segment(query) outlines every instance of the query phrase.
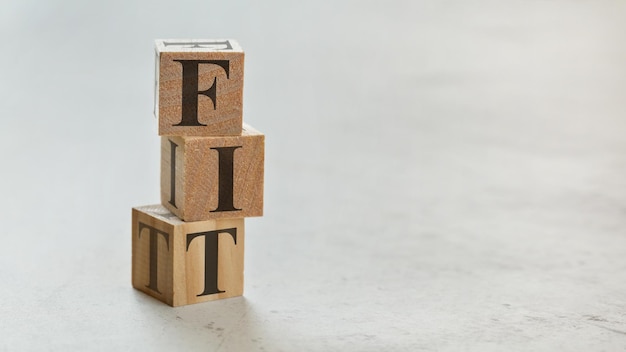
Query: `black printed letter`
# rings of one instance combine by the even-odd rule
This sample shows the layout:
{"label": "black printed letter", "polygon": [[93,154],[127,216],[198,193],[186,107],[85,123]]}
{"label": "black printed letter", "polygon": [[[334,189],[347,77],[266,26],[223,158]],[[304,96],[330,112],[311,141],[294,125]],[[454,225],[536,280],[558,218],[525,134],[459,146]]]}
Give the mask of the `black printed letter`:
{"label": "black printed letter", "polygon": [[198,297],[217,293],[221,293],[225,292],[218,289],[218,242],[219,240],[218,235],[221,233],[227,233],[231,235],[236,245],[237,241],[237,228],[230,228],[226,229],[188,234],[187,235],[187,244],[186,249],[189,250],[189,246],[193,239],[199,236],[205,236],[205,264],[204,281],[205,285],[202,293],[197,295]]}
{"label": "black printed letter", "polygon": [[172,60],[181,63],[182,67],[182,117],[181,122],[173,126],[207,126],[198,121],[198,95],[203,94],[212,100],[215,109],[217,109],[216,90],[217,90],[216,83],[217,77],[215,77],[212,85],[207,90],[199,91],[198,82],[198,68],[199,64],[211,64],[219,66],[225,71],[227,79],[229,79],[229,60]]}
{"label": "black printed letter", "polygon": [[146,287],[158,293],[162,293],[158,290],[157,279],[157,269],[158,241],[158,236],[159,234],[163,236],[166,242],[169,251],[169,234],[161,231],[155,228],[141,222],[139,222],[138,226],[138,237],[141,237],[141,233],[144,228],[149,228],[149,235],[150,253],[149,258],[150,274],[149,283]]}
{"label": "black printed letter", "polygon": [[169,203],[176,208],[175,198],[176,172],[176,148],[179,146],[173,142],[174,141],[169,140],[171,149],[170,152],[170,198]]}
{"label": "black printed letter", "polygon": [[237,148],[241,148],[243,146],[235,146],[233,147],[226,147],[210,148],[218,151],[219,166],[218,177],[219,188],[218,191],[218,207],[210,212],[235,211],[242,210],[234,207],[234,153]]}

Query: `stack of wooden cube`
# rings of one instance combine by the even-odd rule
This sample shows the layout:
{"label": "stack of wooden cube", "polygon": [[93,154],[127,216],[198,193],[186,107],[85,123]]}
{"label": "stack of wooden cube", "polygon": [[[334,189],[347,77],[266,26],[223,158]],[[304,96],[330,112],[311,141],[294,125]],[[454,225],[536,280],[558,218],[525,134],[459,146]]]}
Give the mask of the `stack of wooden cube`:
{"label": "stack of wooden cube", "polygon": [[244,52],[234,40],[156,40],[156,70],[155,108],[161,139],[161,204],[132,208],[132,283],[135,288],[173,306],[183,305],[242,295],[244,264],[244,217],[263,216],[264,135],[242,122]]}

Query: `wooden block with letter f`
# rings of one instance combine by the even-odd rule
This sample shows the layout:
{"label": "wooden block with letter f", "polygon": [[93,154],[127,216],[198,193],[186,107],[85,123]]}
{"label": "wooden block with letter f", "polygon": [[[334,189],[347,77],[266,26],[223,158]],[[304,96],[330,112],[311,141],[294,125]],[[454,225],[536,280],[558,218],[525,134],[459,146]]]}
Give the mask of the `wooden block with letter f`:
{"label": "wooden block with letter f", "polygon": [[190,222],[183,222],[161,205],[152,205],[133,208],[132,213],[132,283],[135,288],[172,306],[178,306],[243,295],[244,253],[244,218]]}
{"label": "wooden block with letter f", "polygon": [[159,121],[159,135],[178,136],[208,136],[241,135],[243,99],[244,52],[235,40],[177,40],[156,40],[155,114]]}
{"label": "wooden block with letter f", "polygon": [[185,221],[192,221],[259,216],[263,216],[264,150],[264,135],[248,125],[244,125],[241,136],[199,137],[184,137],[174,136],[162,137],[161,166],[161,202],[170,211]]}

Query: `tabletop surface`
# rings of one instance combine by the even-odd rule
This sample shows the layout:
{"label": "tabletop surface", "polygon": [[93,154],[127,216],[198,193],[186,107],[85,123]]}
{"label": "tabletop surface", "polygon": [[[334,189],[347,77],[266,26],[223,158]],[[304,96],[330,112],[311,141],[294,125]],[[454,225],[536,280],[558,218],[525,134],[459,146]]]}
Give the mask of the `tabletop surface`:
{"label": "tabletop surface", "polygon": [[[0,175],[0,217],[3,227],[0,249],[0,351],[48,350],[275,351],[556,351],[626,351],[626,4],[618,1],[477,1],[189,2],[39,2],[32,0],[8,3],[0,14],[3,49],[0,59],[0,146],[4,163]],[[172,308],[130,287],[131,207],[159,202],[159,139],[153,113],[154,38],[236,38],[246,52],[244,121],[266,134],[265,217],[246,219],[245,297]]]}

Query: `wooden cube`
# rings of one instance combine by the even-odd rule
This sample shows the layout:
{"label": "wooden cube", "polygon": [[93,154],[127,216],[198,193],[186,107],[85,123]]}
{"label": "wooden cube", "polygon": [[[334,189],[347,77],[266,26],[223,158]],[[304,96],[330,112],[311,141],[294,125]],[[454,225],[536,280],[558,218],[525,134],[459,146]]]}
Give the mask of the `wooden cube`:
{"label": "wooden cube", "polygon": [[161,205],[152,205],[132,208],[132,283],[133,287],[172,306],[178,306],[243,295],[244,255],[244,218],[233,219],[191,222],[183,222]]}
{"label": "wooden cube", "polygon": [[156,40],[156,66],[155,111],[159,125],[159,135],[196,136],[237,135],[241,134],[242,120],[244,64],[244,53],[238,43],[233,40],[179,40]]}
{"label": "wooden cube", "polygon": [[161,203],[184,221],[192,221],[259,216],[263,216],[264,152],[264,135],[245,124],[241,136],[217,137],[162,137],[161,170]]}

